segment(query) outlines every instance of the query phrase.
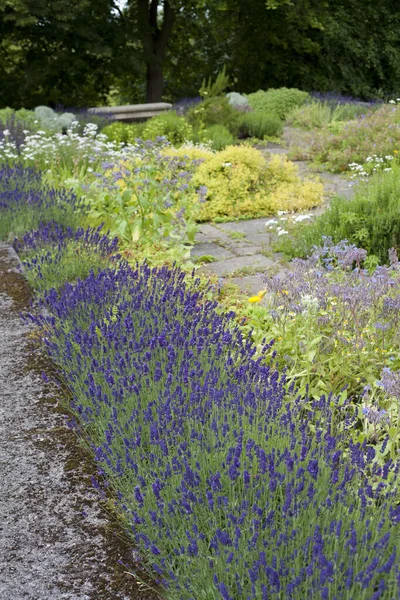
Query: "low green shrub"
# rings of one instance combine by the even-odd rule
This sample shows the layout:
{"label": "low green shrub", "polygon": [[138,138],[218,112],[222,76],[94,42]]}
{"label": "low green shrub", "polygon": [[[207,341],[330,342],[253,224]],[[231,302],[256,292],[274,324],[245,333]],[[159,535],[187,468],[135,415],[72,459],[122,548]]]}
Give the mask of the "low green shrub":
{"label": "low green shrub", "polygon": [[223,125],[236,137],[238,133],[241,113],[229,104],[229,100],[225,97],[216,97],[207,99],[189,109],[186,116],[189,122],[193,127],[195,131],[201,131],[214,125]]}
{"label": "low green shrub", "polygon": [[252,137],[260,139],[269,136],[278,136],[282,133],[283,125],[282,120],[276,115],[257,111],[245,113],[241,116],[239,133],[240,137]]}
{"label": "low green shrub", "polygon": [[325,163],[328,169],[337,172],[350,170],[349,164],[354,163],[364,164],[368,156],[376,154],[383,157],[397,152],[400,146],[400,109],[397,105],[386,104],[366,116],[350,122],[335,135],[331,135],[327,132],[315,137],[310,151],[313,159],[319,162]]}
{"label": "low green shrub", "polygon": [[49,107],[45,106],[37,106],[34,111],[35,118],[40,122],[41,127],[50,132],[56,132],[60,133],[71,128],[72,124],[76,119],[75,114],[67,112],[59,114]]}
{"label": "low green shrub", "polygon": [[133,144],[137,138],[141,138],[142,136],[145,123],[130,124],[119,122],[115,122],[106,126],[102,129],[101,133],[106,135],[109,139],[118,143]]}
{"label": "low green shrub", "polygon": [[175,111],[168,111],[150,119],[146,122],[142,132],[142,138],[146,140],[154,140],[158,137],[165,136],[169,142],[175,145],[179,145],[190,139],[192,134],[192,127],[184,117],[178,116]]}
{"label": "low green shrub", "polygon": [[333,124],[355,119],[371,111],[371,109],[362,105],[354,103],[332,105],[332,103],[319,101],[312,101],[294,109],[287,117],[287,123],[296,127],[301,127],[307,129],[319,129],[333,125]]}
{"label": "low green shrub", "polygon": [[283,120],[295,108],[304,104],[309,97],[308,93],[299,90],[295,88],[284,88],[274,89],[272,88],[266,91],[261,90],[247,95],[249,103],[253,110],[277,115]]}
{"label": "low green shrub", "polygon": [[225,147],[234,143],[234,137],[227,128],[223,125],[213,125],[205,130],[202,134],[201,137],[204,142],[210,141],[213,149],[218,151],[224,149]]}
{"label": "low green shrub", "polygon": [[391,170],[379,172],[367,181],[358,185],[353,200],[338,197],[333,199],[328,210],[309,225],[297,225],[291,232],[291,236],[279,241],[279,248],[291,256],[305,256],[309,254],[313,246],[321,243],[323,236],[329,236],[336,242],[345,239],[367,250],[369,254],[376,256],[380,264],[387,262],[389,248],[400,249],[400,166],[394,162]]}

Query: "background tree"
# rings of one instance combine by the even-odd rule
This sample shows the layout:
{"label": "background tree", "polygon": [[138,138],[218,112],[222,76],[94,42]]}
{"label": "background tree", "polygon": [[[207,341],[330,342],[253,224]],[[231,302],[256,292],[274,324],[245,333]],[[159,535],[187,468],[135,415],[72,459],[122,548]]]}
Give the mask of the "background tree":
{"label": "background tree", "polygon": [[113,5],[111,0],[10,0],[0,0],[0,105],[33,107],[40,104],[55,105],[60,103],[66,106],[87,106],[105,98],[112,80],[112,62],[115,51],[116,29],[117,21],[112,11]]}

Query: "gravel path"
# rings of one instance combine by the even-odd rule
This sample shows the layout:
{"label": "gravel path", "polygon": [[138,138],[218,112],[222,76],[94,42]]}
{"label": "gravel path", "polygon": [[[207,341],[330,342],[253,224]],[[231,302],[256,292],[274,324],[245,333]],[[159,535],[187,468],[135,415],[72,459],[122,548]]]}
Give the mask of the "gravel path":
{"label": "gravel path", "polygon": [[109,600],[156,599],[155,593],[141,593],[135,580],[118,561],[122,561],[129,569],[134,570],[134,555],[127,544],[117,537],[122,535],[117,526],[113,526],[91,491],[91,477],[95,472],[86,454],[79,448],[73,435],[64,424],[64,419],[57,405],[61,391],[43,383],[41,372],[49,366],[32,338],[31,329],[22,322],[19,313],[29,308],[30,293],[19,270],[18,260],[10,247],[0,243],[0,600]]}

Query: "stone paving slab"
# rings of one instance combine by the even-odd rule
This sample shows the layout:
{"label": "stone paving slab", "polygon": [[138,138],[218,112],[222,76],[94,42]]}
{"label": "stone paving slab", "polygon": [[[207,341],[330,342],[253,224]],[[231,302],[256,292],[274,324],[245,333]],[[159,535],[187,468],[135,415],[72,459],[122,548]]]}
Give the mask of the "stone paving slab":
{"label": "stone paving slab", "polygon": [[266,230],[266,226],[265,225],[266,221],[264,221],[264,232],[262,233],[255,233],[249,234],[247,239],[253,244],[259,246],[270,246],[273,238],[272,234],[267,232]]}
{"label": "stone paving slab", "polygon": [[207,243],[200,243],[195,245],[191,250],[191,257],[198,257],[206,255],[212,256],[218,260],[224,260],[230,258],[234,258],[235,254],[228,249],[217,244],[213,242]]}
{"label": "stone paving slab", "polygon": [[234,247],[232,245],[232,251],[238,256],[247,256],[251,255],[260,254],[262,250],[262,246],[257,246],[251,245],[248,243],[246,244],[238,245]]}
{"label": "stone paving slab", "polygon": [[218,227],[211,224],[206,223],[199,226],[199,230],[196,235],[196,242],[202,243],[215,241],[220,240],[225,243],[230,243],[231,239],[227,233],[223,230],[219,229],[219,224]]}
{"label": "stone paving slab", "polygon": [[229,231],[240,232],[246,234],[246,235],[260,233],[265,233],[265,225],[267,218],[263,218],[254,219],[243,221],[238,221],[222,223],[218,223],[218,229],[225,231]]}
{"label": "stone paving slab", "polygon": [[255,275],[249,275],[251,276],[237,277],[230,278],[230,282],[238,286],[242,291],[246,293],[250,296],[256,294],[263,289],[263,284],[259,276]]}
{"label": "stone paving slab", "polygon": [[230,259],[215,262],[202,267],[203,272],[218,275],[222,277],[235,273],[237,271],[251,268],[258,269],[261,271],[272,268],[277,265],[275,261],[260,254],[256,254],[254,255],[230,258]]}

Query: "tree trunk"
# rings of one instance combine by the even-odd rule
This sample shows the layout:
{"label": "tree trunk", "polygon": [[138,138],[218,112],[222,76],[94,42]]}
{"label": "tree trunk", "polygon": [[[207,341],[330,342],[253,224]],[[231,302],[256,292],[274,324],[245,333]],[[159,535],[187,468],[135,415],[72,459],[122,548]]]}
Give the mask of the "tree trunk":
{"label": "tree trunk", "polygon": [[162,98],[163,88],[163,78],[162,65],[166,50],[166,48],[173,26],[175,18],[175,11],[169,3],[169,0],[163,0],[162,4],[163,8],[162,23],[160,24],[158,18],[158,10],[160,0],[136,0],[138,12],[139,30],[141,32],[146,66],[146,100],[148,103],[153,102],[160,102]]}
{"label": "tree trunk", "polygon": [[155,63],[147,63],[147,70],[146,101],[149,103],[159,102],[162,100],[163,86],[163,77],[162,64],[159,62]]}

